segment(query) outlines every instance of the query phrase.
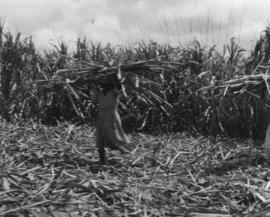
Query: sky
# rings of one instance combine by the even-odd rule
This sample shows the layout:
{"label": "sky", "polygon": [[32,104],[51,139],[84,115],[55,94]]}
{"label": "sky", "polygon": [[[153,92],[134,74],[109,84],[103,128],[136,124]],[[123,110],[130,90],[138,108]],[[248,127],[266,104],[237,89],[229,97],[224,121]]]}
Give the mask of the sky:
{"label": "sky", "polygon": [[184,44],[197,38],[203,45],[219,45],[228,44],[231,37],[235,37],[239,44],[248,49],[252,47],[264,29],[269,25],[270,13],[270,0],[1,0],[0,9],[0,19],[5,22],[5,29],[12,32],[22,32],[24,37],[32,36],[37,47],[44,48],[51,46],[59,41],[63,41],[71,45],[75,45],[76,37],[84,37],[95,42],[111,43],[115,45],[130,45],[141,40],[147,41],[152,40],[162,43],[179,44]]}

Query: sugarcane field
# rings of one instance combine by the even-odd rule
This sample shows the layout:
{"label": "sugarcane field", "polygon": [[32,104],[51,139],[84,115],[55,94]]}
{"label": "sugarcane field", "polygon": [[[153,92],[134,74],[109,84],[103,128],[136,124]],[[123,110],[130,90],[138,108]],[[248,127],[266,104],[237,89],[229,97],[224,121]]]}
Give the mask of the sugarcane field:
{"label": "sugarcane field", "polygon": [[[138,40],[131,45],[116,45],[112,43],[97,42],[85,36],[76,36],[72,48],[69,42],[62,40],[50,44],[48,48],[41,50],[36,46],[34,37],[11,31],[8,27],[14,20],[7,18],[1,19],[2,13],[0,8],[0,216],[7,217],[188,217],[270,217],[270,32],[270,28],[266,24],[256,34],[256,38],[250,49],[243,47],[234,35],[224,45],[218,42],[212,45],[205,44],[194,37],[184,44],[173,44],[152,40]],[[70,21],[69,29],[74,25],[80,26],[76,20]],[[98,28],[92,31],[105,31],[114,27]],[[99,21],[91,20],[93,26]],[[56,13],[59,18],[65,15]],[[153,10],[158,6],[152,4]],[[38,15],[33,12],[33,18]]]}

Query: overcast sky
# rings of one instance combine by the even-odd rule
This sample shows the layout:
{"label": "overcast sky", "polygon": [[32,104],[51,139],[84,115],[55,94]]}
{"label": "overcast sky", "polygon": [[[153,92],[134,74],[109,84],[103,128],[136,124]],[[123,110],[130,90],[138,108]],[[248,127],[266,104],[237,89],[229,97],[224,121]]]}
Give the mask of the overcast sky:
{"label": "overcast sky", "polygon": [[38,46],[49,46],[50,42],[54,43],[58,40],[63,40],[68,43],[74,44],[77,36],[83,37],[84,36],[95,41],[110,42],[114,44],[130,44],[142,39],[147,40],[152,39],[161,42],[180,43],[184,44],[186,41],[190,41],[195,37],[200,40],[203,44],[223,44],[228,42],[230,37],[235,36],[245,48],[249,48],[253,46],[254,42],[269,23],[270,9],[269,11],[270,0],[1,0],[0,7],[0,18],[4,19],[6,30],[22,32],[24,36],[33,36],[34,40]]}

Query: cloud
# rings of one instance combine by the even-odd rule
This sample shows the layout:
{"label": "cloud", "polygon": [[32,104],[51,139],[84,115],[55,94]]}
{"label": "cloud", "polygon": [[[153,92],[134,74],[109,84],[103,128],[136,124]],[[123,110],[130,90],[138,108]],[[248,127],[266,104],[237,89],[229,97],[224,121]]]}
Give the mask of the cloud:
{"label": "cloud", "polygon": [[85,36],[89,39],[117,44],[123,44],[132,43],[142,39],[146,40],[151,39],[157,40],[161,42],[184,43],[191,40],[195,36],[204,43],[218,43],[222,44],[228,42],[230,37],[238,37],[241,43],[246,46],[251,45],[250,41],[255,39],[266,26],[269,22],[269,5],[268,0],[170,0],[55,0],[1,0],[0,14],[6,21],[6,28],[13,31],[16,30],[20,31],[25,35],[32,35],[38,46],[47,46],[51,40],[64,40],[70,43],[75,42],[77,36]]}

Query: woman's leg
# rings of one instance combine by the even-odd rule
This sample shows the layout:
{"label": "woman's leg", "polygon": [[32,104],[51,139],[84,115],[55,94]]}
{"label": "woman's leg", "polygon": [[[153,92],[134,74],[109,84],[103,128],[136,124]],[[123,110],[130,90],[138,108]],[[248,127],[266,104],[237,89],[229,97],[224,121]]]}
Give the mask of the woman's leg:
{"label": "woman's leg", "polygon": [[106,155],[105,148],[103,147],[99,147],[98,149],[100,161],[101,163],[105,163],[106,159]]}

